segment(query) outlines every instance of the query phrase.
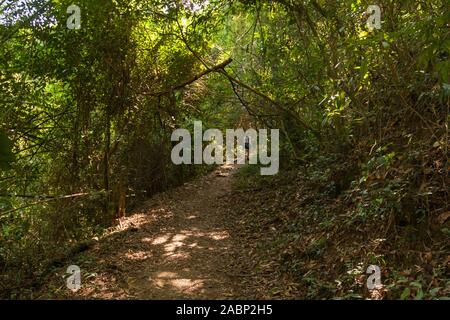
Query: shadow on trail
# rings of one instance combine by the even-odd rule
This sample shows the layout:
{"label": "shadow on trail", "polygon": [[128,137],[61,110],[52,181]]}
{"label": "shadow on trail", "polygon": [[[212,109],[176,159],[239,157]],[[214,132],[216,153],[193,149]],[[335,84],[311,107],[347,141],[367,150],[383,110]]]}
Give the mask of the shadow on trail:
{"label": "shadow on trail", "polygon": [[231,239],[229,230],[235,222],[231,212],[227,197],[231,191],[231,177],[236,168],[232,166],[225,166],[198,180],[152,198],[140,211],[122,221],[121,228],[104,238],[90,250],[81,255],[78,262],[83,274],[83,287],[74,295],[80,298],[121,299],[210,299],[245,298],[247,294],[240,278],[239,267],[234,264],[240,259],[245,259],[238,239]]}

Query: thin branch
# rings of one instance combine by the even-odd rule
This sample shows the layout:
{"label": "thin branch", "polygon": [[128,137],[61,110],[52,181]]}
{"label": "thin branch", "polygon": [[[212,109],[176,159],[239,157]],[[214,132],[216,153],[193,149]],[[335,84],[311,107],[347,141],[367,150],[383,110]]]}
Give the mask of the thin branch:
{"label": "thin branch", "polygon": [[6,215],[29,207],[56,200],[69,199],[97,194],[101,194],[105,192],[103,191],[95,193],[79,193],[68,195],[51,197],[41,200],[28,204],[24,206],[6,211],[1,212],[1,214],[0,219],[5,218]]}
{"label": "thin branch", "polygon": [[147,93],[143,95],[148,95],[152,96],[159,97],[163,95],[168,94],[173,91],[181,89],[198,80],[204,76],[212,72],[219,72],[223,71],[224,67],[225,67],[233,61],[231,57],[223,62],[211,68],[208,67],[207,70],[205,70],[200,73],[193,76],[193,77],[182,83],[172,87],[171,88],[161,92],[155,93]]}

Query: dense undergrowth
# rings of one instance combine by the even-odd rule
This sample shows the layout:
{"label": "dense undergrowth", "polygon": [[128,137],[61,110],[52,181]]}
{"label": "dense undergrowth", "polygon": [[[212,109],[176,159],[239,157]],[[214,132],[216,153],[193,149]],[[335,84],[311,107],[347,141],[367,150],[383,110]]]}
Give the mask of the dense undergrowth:
{"label": "dense undergrowth", "polygon": [[[445,299],[450,297],[449,248],[449,232],[450,221],[448,214],[429,218],[424,214],[425,210],[418,207],[407,213],[408,207],[402,209],[400,199],[404,194],[395,194],[391,181],[379,180],[376,188],[372,187],[369,193],[364,186],[368,175],[380,174],[388,169],[395,170],[394,164],[386,164],[387,168],[375,168],[368,172],[365,165],[360,168],[360,174],[353,175],[348,187],[337,192],[333,172],[344,170],[335,159],[320,157],[300,170],[296,166],[287,168],[277,177],[260,177],[256,166],[246,166],[240,170],[234,187],[236,199],[244,198],[235,209],[246,218],[247,224],[253,228],[255,233],[270,233],[261,244],[261,250],[267,258],[261,265],[269,263],[271,271],[286,275],[293,279],[295,289],[291,292],[277,291],[275,297],[314,299],[352,299],[356,298],[389,299]],[[382,271],[382,288],[369,291],[366,286],[367,276],[366,271],[369,265],[379,265]],[[415,220],[404,221],[408,216]]]}

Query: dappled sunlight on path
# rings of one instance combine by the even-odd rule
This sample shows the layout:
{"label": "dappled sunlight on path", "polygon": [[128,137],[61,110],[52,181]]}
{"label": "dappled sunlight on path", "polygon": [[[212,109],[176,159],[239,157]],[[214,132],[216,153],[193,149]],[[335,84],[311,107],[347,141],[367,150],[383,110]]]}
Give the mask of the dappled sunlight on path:
{"label": "dappled sunlight on path", "polygon": [[119,298],[156,299],[201,298],[214,299],[244,297],[239,291],[239,279],[230,275],[233,271],[233,264],[229,254],[236,251],[235,245],[230,236],[229,228],[230,224],[227,207],[223,205],[224,199],[231,191],[231,178],[237,166],[229,165],[220,168],[206,176],[168,192],[157,195],[147,202],[141,210],[121,221],[121,227],[115,230],[90,250],[80,268],[84,271],[83,286],[75,295],[81,298]]}

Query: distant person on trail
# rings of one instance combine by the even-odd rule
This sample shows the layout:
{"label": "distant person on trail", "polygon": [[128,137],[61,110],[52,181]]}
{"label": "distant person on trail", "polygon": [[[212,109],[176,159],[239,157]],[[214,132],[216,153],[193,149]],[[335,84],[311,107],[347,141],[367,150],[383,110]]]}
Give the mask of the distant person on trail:
{"label": "distant person on trail", "polygon": [[249,161],[249,153],[250,145],[250,141],[248,136],[245,136],[245,156],[246,162]]}

